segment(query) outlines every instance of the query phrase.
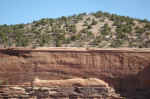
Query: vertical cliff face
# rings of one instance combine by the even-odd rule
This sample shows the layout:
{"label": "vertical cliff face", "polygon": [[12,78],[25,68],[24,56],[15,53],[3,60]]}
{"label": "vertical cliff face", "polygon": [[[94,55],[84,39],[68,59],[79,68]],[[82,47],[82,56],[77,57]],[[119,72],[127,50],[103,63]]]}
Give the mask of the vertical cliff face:
{"label": "vertical cliff face", "polygon": [[[145,88],[149,86],[148,82],[149,80],[148,75],[146,79],[145,76],[146,75],[150,73],[150,71],[146,69],[150,67],[150,53],[149,51],[145,51],[123,50],[100,50],[96,49],[92,50],[73,50],[65,49],[57,50],[53,49],[45,50],[16,50],[1,49],[0,52],[0,75],[1,73],[0,79],[4,79],[10,81],[8,82],[16,83],[29,82],[36,77],[40,79],[46,80],[59,79],[64,79],[77,77],[88,78],[98,78],[103,80],[107,82],[112,86],[120,90],[134,90],[140,88]],[[147,83],[146,85],[144,84]]]}

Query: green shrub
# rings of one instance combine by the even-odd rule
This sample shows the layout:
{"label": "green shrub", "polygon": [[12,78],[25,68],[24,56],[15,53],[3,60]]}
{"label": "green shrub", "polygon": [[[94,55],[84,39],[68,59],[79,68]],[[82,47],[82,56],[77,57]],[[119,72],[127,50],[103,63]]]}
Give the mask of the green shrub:
{"label": "green shrub", "polygon": [[94,14],[93,12],[93,15],[97,18],[101,17],[102,15],[103,17],[103,12],[101,11],[99,11]]}
{"label": "green shrub", "polygon": [[111,28],[107,25],[109,24],[104,24],[104,26],[103,26],[101,31],[99,32],[103,35],[107,35],[111,32]]}
{"label": "green shrub", "polygon": [[77,32],[76,27],[76,25],[71,25],[70,28],[70,32],[75,33]]}
{"label": "green shrub", "polygon": [[143,28],[136,27],[136,33],[139,33],[137,34],[141,33],[140,34],[146,32],[145,31],[145,29]]}
{"label": "green shrub", "polygon": [[88,26],[88,22],[86,21],[85,20],[83,26]]}
{"label": "green shrub", "polygon": [[147,25],[146,23],[144,27],[146,30],[150,30],[150,23],[147,23]]}
{"label": "green shrub", "polygon": [[78,39],[76,35],[72,35],[74,36],[71,36],[71,41],[76,41]]}
{"label": "green shrub", "polygon": [[56,39],[56,47],[61,47],[62,45],[62,41],[58,39]]}
{"label": "green shrub", "polygon": [[120,47],[123,43],[123,40],[119,39],[121,40],[118,39],[116,40],[114,40],[111,44],[110,46],[114,48]]}
{"label": "green shrub", "polygon": [[46,34],[41,34],[43,35],[40,35],[39,41],[39,45],[41,46],[45,46],[44,45],[49,43],[50,41],[50,36]]}
{"label": "green shrub", "polygon": [[89,25],[88,24],[87,29],[92,29],[92,27],[93,26]]}

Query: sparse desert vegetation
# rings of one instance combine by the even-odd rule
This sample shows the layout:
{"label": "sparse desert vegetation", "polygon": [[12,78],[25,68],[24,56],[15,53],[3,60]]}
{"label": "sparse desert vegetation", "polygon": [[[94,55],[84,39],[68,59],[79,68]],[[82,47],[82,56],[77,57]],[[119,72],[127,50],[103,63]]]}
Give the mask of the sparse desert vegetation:
{"label": "sparse desert vegetation", "polygon": [[99,11],[95,13],[88,13],[90,14],[83,13],[76,15],[69,16],[67,17],[63,16],[59,18],[51,19],[53,18],[43,18],[43,19],[26,24],[6,25],[0,25],[0,47],[37,47],[41,46],[50,47],[87,47],[108,48],[112,48],[125,47],[134,48],[132,47],[139,48],[149,48],[150,46],[150,23],[147,19],[142,20],[129,17],[125,16],[121,16],[114,14],[110,14],[106,12],[103,12]]}

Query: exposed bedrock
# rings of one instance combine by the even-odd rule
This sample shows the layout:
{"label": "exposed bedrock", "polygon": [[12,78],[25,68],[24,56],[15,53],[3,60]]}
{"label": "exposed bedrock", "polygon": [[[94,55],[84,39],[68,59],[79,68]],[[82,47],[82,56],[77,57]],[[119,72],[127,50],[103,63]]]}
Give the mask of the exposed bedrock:
{"label": "exposed bedrock", "polygon": [[111,86],[121,91],[132,91],[130,92],[140,89],[150,88],[150,76],[149,78],[150,72],[150,51],[145,51],[141,50],[139,51],[135,51],[130,49],[122,50],[76,50],[72,49],[70,50],[66,49],[56,50],[54,49],[50,50],[23,50],[1,49],[0,52],[0,75],[1,73],[0,79],[5,80],[6,80],[10,83],[18,83],[31,82],[36,76],[40,79],[47,80],[51,80],[68,79],[77,77],[84,78],[96,78],[101,79],[107,82]]}

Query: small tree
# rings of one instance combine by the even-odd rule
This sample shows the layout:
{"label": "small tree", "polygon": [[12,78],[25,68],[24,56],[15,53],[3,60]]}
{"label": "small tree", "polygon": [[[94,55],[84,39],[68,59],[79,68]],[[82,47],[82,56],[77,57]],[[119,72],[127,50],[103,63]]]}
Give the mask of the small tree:
{"label": "small tree", "polygon": [[96,25],[97,23],[98,22],[94,20],[96,19],[93,19],[91,25]]}
{"label": "small tree", "polygon": [[40,37],[39,45],[41,46],[45,46],[44,45],[49,43],[50,40],[50,36],[46,34],[42,34]]}
{"label": "small tree", "polygon": [[90,25],[88,25],[87,29],[91,29],[93,27]]}
{"label": "small tree", "polygon": [[6,34],[7,33],[1,32],[0,33],[0,43],[7,44],[8,38]]}
{"label": "small tree", "polygon": [[56,47],[61,47],[62,45],[62,41],[58,39],[56,39]]}
{"label": "small tree", "polygon": [[71,25],[70,28],[70,32],[75,33],[77,32],[76,27],[75,25]]}
{"label": "small tree", "polygon": [[93,15],[97,18],[101,17],[102,15],[103,17],[103,12],[99,11],[94,14]]}
{"label": "small tree", "polygon": [[108,24],[104,24],[104,26],[103,26],[101,31],[100,31],[102,35],[108,35],[111,31],[110,26],[109,28]]}

